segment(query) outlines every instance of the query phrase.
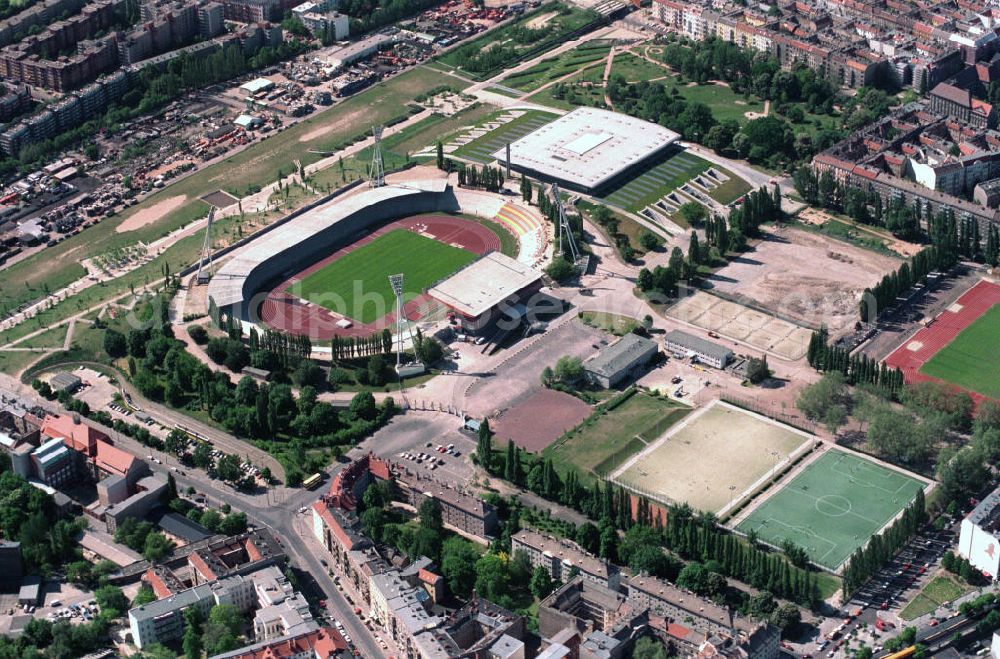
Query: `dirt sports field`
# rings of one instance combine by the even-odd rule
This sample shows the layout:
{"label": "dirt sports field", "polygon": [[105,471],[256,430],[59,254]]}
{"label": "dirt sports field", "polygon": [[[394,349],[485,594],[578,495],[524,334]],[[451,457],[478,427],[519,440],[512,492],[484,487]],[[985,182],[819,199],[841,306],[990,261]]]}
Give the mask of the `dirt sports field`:
{"label": "dirt sports field", "polygon": [[567,431],[576,426],[589,416],[592,408],[586,402],[567,393],[549,389],[541,389],[529,395],[503,412],[492,426],[499,446],[506,446],[507,440],[513,440],[519,447],[532,452],[539,452]]}
{"label": "dirt sports field", "polygon": [[812,328],[825,324],[834,336],[853,325],[857,318],[858,301],[864,289],[877,283],[884,275],[899,267],[900,260],[856,247],[846,243],[798,229],[784,228],[776,230],[764,228],[764,239],[757,243],[755,249],[736,258],[709,279],[715,289],[736,299],[752,300],[756,305],[775,312],[780,316]]}
{"label": "dirt sports field", "polygon": [[810,448],[814,436],[720,401],[716,400],[675,426],[644,450],[626,462],[612,474],[611,479],[638,493],[664,503],[687,503],[698,510],[720,513],[749,496],[771,473]]}
{"label": "dirt sports field", "polygon": [[996,377],[996,362],[985,357],[995,354],[1000,341],[1000,329],[988,326],[997,315],[989,311],[1000,302],[1000,285],[986,281],[980,281],[959,297],[953,305],[943,312],[885,359],[888,366],[902,369],[906,382],[934,380],[950,382],[968,390],[978,401],[986,396],[1000,397]]}
{"label": "dirt sports field", "polygon": [[[493,231],[472,220],[444,215],[422,215],[391,222],[358,241],[340,249],[323,259],[294,274],[274,287],[261,306],[260,314],[263,321],[273,328],[297,334],[306,334],[314,340],[330,340],[334,335],[347,336],[367,336],[392,324],[396,318],[391,303],[387,303],[386,313],[372,322],[366,323],[351,320],[352,326],[344,328],[336,325],[344,316],[286,291],[295,283],[324,268],[332,262],[390,232],[400,229],[411,231],[449,245],[462,248],[478,255],[501,250],[501,240]],[[440,305],[424,295],[419,295],[405,304],[404,315],[412,321],[440,310]]]}
{"label": "dirt sports field", "polygon": [[798,360],[806,354],[811,334],[811,330],[701,291],[697,291],[692,295],[684,298],[667,311],[667,315],[682,321],[744,343],[756,348],[789,360]]}

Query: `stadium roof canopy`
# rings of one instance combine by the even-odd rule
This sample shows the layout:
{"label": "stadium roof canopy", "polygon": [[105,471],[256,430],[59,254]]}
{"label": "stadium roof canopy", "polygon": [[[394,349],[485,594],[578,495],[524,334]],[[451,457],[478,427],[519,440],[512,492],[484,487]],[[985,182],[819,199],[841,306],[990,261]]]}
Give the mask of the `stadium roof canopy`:
{"label": "stadium roof canopy", "polygon": [[[638,163],[654,155],[679,139],[680,135],[659,125],[615,112],[593,108],[579,108],[543,126],[510,144],[511,166],[519,170],[588,190],[596,189]],[[506,162],[506,147],[492,154],[500,161]]]}
{"label": "stadium roof canopy", "polygon": [[541,273],[530,266],[498,252],[490,252],[429,289],[430,296],[468,317],[478,317],[512,295],[538,281],[541,277]]}

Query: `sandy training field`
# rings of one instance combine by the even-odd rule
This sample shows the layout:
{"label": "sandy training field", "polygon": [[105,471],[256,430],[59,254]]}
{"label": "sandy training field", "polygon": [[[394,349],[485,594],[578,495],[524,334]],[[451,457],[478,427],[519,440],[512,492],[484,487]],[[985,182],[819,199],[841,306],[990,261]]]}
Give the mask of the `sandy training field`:
{"label": "sandy training field", "polygon": [[858,314],[858,303],[863,290],[876,284],[884,275],[900,266],[898,259],[863,249],[844,242],[798,229],[782,228],[777,230],[764,229],[764,239],[755,244],[754,249],[736,258],[710,278],[712,284],[720,293],[737,300],[753,300],[755,304],[776,314],[810,328],[826,325],[833,336],[854,325]]}
{"label": "sandy training field", "polygon": [[696,291],[693,295],[686,297],[666,311],[667,315],[679,320],[747,344],[753,347],[790,360],[796,360],[805,355],[811,335],[811,330],[701,291]]}
{"label": "sandy training field", "polygon": [[814,436],[718,400],[688,417],[623,465],[611,475],[611,480],[637,493],[663,503],[687,503],[696,509],[720,514],[747,498],[774,472],[810,448]]}
{"label": "sandy training field", "polygon": [[163,200],[151,206],[142,209],[132,215],[119,224],[115,229],[117,233],[122,233],[139,229],[160,219],[183,205],[188,200],[187,195],[176,195]]}

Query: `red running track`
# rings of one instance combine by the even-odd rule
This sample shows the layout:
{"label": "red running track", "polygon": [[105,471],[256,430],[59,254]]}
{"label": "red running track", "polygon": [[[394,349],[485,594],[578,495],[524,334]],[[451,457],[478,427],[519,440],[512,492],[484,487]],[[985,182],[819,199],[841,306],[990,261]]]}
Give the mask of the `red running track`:
{"label": "red running track", "polygon": [[[394,229],[405,229],[433,238],[441,242],[466,249],[478,255],[501,250],[501,239],[489,228],[468,219],[443,215],[428,215],[401,219],[388,223],[372,233],[298,272],[272,289],[260,308],[260,319],[272,328],[299,335],[307,335],[314,341],[326,341],[335,336],[367,336],[395,323],[395,310],[373,323],[366,324],[351,320],[353,324],[351,328],[340,328],[335,324],[343,317],[328,310],[286,293],[285,289],[293,283],[324,267],[333,261]],[[439,305],[422,294],[404,305],[404,315],[411,320],[419,319],[428,309]]]}
{"label": "red running track", "polygon": [[[923,374],[919,370],[925,363],[958,335],[963,330],[980,317],[994,305],[1000,302],[1000,286],[986,281],[980,281],[959,297],[956,303],[962,307],[957,311],[945,310],[927,326],[920,330],[904,344],[893,352],[885,361],[888,366],[901,369],[906,382],[932,381],[941,382],[941,380]],[[977,403],[985,398],[981,395],[970,391],[969,393]],[[918,343],[921,345],[916,349],[910,349]]]}

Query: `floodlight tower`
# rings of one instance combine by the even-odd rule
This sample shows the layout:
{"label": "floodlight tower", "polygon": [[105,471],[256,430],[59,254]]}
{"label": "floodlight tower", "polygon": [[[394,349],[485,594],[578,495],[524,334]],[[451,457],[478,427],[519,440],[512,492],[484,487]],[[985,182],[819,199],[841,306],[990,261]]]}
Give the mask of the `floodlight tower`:
{"label": "floodlight tower", "polygon": [[369,187],[376,188],[385,186],[385,178],[384,165],[381,150],[381,139],[384,128],[383,126],[373,126],[374,145],[372,159],[369,170]]}
{"label": "floodlight tower", "polygon": [[557,183],[553,183],[551,189],[551,193],[555,202],[557,211],[557,236],[558,254],[562,257],[563,252],[562,242],[564,233],[567,240],[572,261],[575,264],[580,260],[580,255],[567,219],[561,198],[559,188]]}
{"label": "floodlight tower", "polygon": [[403,329],[405,324],[405,320],[403,316],[403,287],[404,275],[402,273],[389,276],[390,283],[396,299],[396,321],[397,353],[396,368],[398,372],[401,365],[401,357],[403,350]]}
{"label": "floodlight tower", "polygon": [[197,284],[206,284],[211,277],[212,259],[212,227],[215,213],[217,209],[214,205],[209,211],[199,266],[196,277]]}

